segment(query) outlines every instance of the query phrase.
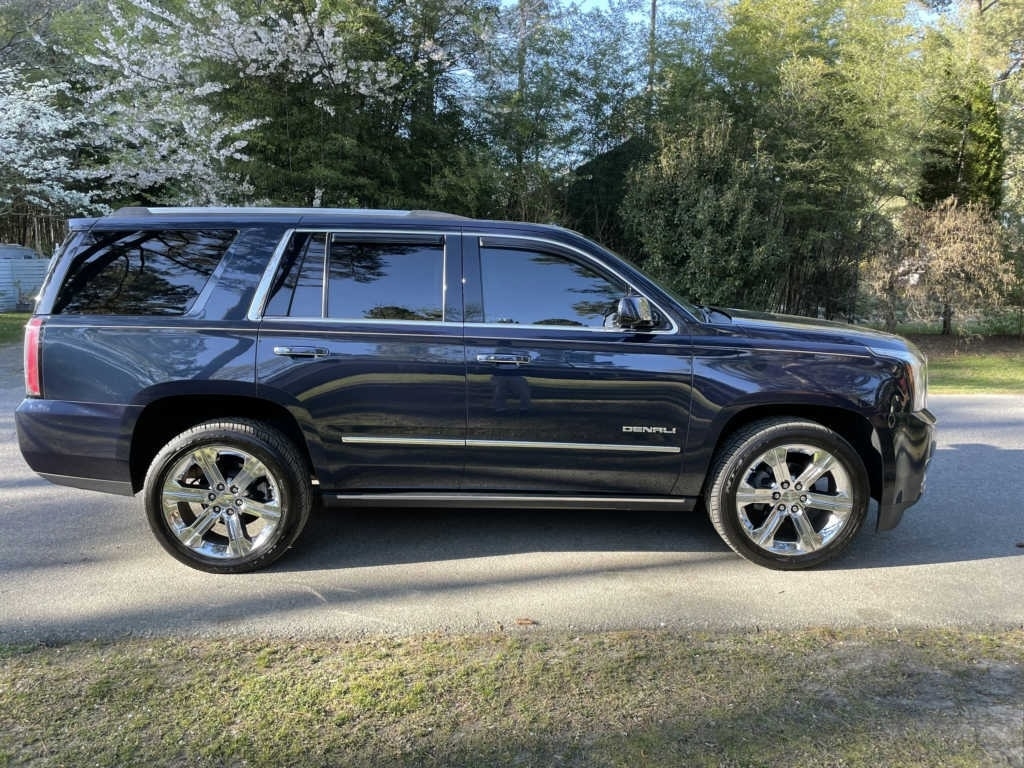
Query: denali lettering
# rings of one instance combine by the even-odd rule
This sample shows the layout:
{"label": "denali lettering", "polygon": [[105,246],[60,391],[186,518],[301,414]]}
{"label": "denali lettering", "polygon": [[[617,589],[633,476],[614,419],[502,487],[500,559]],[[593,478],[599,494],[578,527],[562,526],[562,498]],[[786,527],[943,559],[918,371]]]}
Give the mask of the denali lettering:
{"label": "denali lettering", "polygon": [[677,434],[677,429],[674,427],[671,428],[658,426],[623,426],[621,430],[625,433],[651,433],[671,435]]}

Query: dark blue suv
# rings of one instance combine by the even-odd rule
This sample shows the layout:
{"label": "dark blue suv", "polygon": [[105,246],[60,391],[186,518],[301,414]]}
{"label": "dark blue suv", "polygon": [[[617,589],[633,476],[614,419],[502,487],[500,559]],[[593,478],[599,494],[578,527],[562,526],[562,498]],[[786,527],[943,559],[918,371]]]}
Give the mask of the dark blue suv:
{"label": "dark blue suv", "polygon": [[169,553],[190,566],[213,572],[242,572],[265,566],[283,554],[298,537],[314,505],[462,505],[474,507],[705,509],[725,542],[740,555],[769,568],[796,569],[820,564],[842,551],[864,523],[871,497],[877,500],[879,529],[890,529],[920,496],[934,445],[934,419],[926,408],[926,363],[919,351],[898,337],[837,324],[696,306],[670,294],[622,260],[576,233],[549,226],[474,220],[438,213],[309,209],[126,209],[103,218],[71,220],[71,234],[55,259],[26,332],[26,397],[15,414],[21,449],[32,469],[55,483],[127,495],[143,492],[150,526]]}

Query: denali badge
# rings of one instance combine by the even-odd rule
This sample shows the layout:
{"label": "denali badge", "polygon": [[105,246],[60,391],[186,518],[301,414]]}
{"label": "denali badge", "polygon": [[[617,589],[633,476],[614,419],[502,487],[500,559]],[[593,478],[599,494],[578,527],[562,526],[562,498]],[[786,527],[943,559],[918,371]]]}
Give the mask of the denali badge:
{"label": "denali badge", "polygon": [[652,433],[672,435],[677,433],[677,429],[673,426],[672,428],[656,426],[623,426],[621,430],[625,433]]}

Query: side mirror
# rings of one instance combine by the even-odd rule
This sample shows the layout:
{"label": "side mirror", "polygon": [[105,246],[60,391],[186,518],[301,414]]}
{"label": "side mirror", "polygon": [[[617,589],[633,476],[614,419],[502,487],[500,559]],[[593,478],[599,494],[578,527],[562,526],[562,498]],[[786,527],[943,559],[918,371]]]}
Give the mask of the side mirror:
{"label": "side mirror", "polygon": [[649,301],[643,296],[632,295],[621,298],[618,304],[616,326],[625,329],[640,331],[653,329],[656,325]]}

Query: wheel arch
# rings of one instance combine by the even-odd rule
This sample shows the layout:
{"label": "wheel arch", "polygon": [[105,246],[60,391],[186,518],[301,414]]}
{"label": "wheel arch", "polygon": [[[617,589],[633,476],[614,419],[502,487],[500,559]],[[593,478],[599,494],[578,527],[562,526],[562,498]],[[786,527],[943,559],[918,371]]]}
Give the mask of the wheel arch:
{"label": "wheel arch", "polygon": [[261,422],[277,429],[294,444],[311,474],[315,474],[315,463],[311,454],[309,439],[294,415],[283,406],[260,398],[231,395],[183,395],[158,399],[146,405],[138,417],[133,429],[130,453],[130,470],[133,493],[143,489],[147,470],[163,446],[180,433],[207,421],[243,418]]}
{"label": "wheel arch", "polygon": [[[819,405],[796,406],[789,404],[752,406],[730,415],[718,433],[716,443],[709,457],[711,466],[724,446],[735,433],[753,422],[771,418],[790,419],[805,419],[825,426],[845,439],[861,457],[868,475],[871,497],[878,500],[881,495],[883,480],[882,458],[875,444],[873,425],[863,414],[842,408]],[[701,491],[703,496],[710,478],[706,478]]]}

